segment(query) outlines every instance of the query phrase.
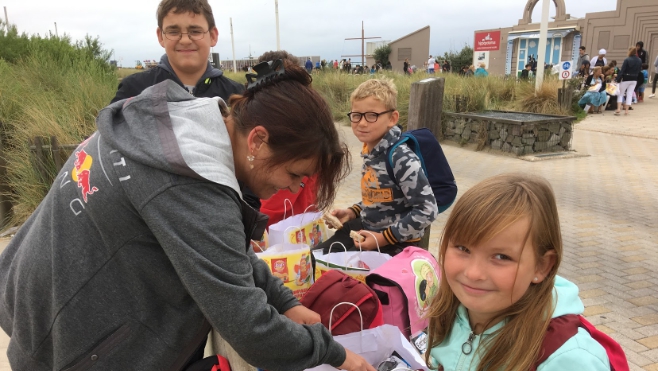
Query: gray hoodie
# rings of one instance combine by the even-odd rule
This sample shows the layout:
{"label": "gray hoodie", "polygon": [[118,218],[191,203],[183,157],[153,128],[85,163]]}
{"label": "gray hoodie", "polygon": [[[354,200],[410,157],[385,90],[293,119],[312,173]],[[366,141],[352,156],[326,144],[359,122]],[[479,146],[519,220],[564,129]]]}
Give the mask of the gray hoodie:
{"label": "gray hoodie", "polygon": [[270,370],[302,370],[325,362],[337,367],[344,362],[345,352],[322,325],[297,325],[281,314],[299,303],[248,246],[248,239],[263,233],[264,221],[242,201],[235,174],[230,140],[215,98],[196,99],[171,80],[149,88],[135,98],[114,103],[101,111],[97,120],[98,131],[77,148],[62,169],[49,192],[0,257],[0,327],[11,336],[7,353],[12,370],[178,370],[185,365],[213,326],[248,363]]}

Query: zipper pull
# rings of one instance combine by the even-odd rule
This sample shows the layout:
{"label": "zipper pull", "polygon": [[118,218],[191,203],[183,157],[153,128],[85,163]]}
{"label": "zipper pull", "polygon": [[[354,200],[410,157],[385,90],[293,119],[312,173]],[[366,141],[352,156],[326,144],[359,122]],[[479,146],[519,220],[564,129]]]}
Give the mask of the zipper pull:
{"label": "zipper pull", "polygon": [[463,354],[468,355],[472,352],[472,342],[475,338],[476,336],[472,330],[467,340],[467,341],[462,344],[462,350]]}

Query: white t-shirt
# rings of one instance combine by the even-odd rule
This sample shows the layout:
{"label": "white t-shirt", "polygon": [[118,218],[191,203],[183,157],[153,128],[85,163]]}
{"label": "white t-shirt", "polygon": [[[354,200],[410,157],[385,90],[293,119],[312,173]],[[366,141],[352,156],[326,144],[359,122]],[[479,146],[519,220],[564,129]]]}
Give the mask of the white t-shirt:
{"label": "white t-shirt", "polygon": [[428,68],[430,69],[434,69],[435,62],[435,58],[430,58],[428,61]]}

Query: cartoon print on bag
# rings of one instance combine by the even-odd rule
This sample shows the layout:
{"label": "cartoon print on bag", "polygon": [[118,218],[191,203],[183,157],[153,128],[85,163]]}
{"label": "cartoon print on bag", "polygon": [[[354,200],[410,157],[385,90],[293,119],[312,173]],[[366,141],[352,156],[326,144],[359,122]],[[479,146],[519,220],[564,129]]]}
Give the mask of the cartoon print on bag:
{"label": "cartoon print on bag", "polygon": [[288,267],[287,262],[287,258],[277,258],[271,260],[271,269],[273,276],[274,276],[280,279],[285,283],[290,282],[289,279]]}
{"label": "cartoon print on bag", "polygon": [[416,278],[415,284],[416,292],[416,297],[418,305],[418,313],[421,317],[427,308],[428,308],[430,300],[436,293],[438,289],[438,277],[431,264],[423,259],[416,259],[411,262],[412,269]]}
{"label": "cartoon print on bag", "polygon": [[296,272],[295,283],[298,286],[302,286],[306,284],[310,283],[310,275],[311,263],[309,254],[304,253],[301,257],[300,262],[294,266],[295,274]]}

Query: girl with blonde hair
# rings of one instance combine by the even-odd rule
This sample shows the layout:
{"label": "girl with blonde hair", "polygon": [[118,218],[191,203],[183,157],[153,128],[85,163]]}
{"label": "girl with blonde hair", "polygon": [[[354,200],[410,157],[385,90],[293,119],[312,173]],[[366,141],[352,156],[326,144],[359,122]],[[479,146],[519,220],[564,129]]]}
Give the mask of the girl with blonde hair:
{"label": "girl with blonde hair", "polygon": [[543,178],[518,174],[504,174],[487,179],[467,191],[456,204],[446,224],[439,251],[442,277],[437,294],[432,300],[428,314],[430,320],[428,346],[430,350],[425,354],[428,365],[439,370],[475,370],[479,371],[518,370],[610,370],[610,364],[604,348],[582,328],[543,362],[537,365],[545,335],[551,319],[568,314],[581,314],[584,310],[576,285],[556,275],[563,253],[559,219],[554,195],[548,182]]}

